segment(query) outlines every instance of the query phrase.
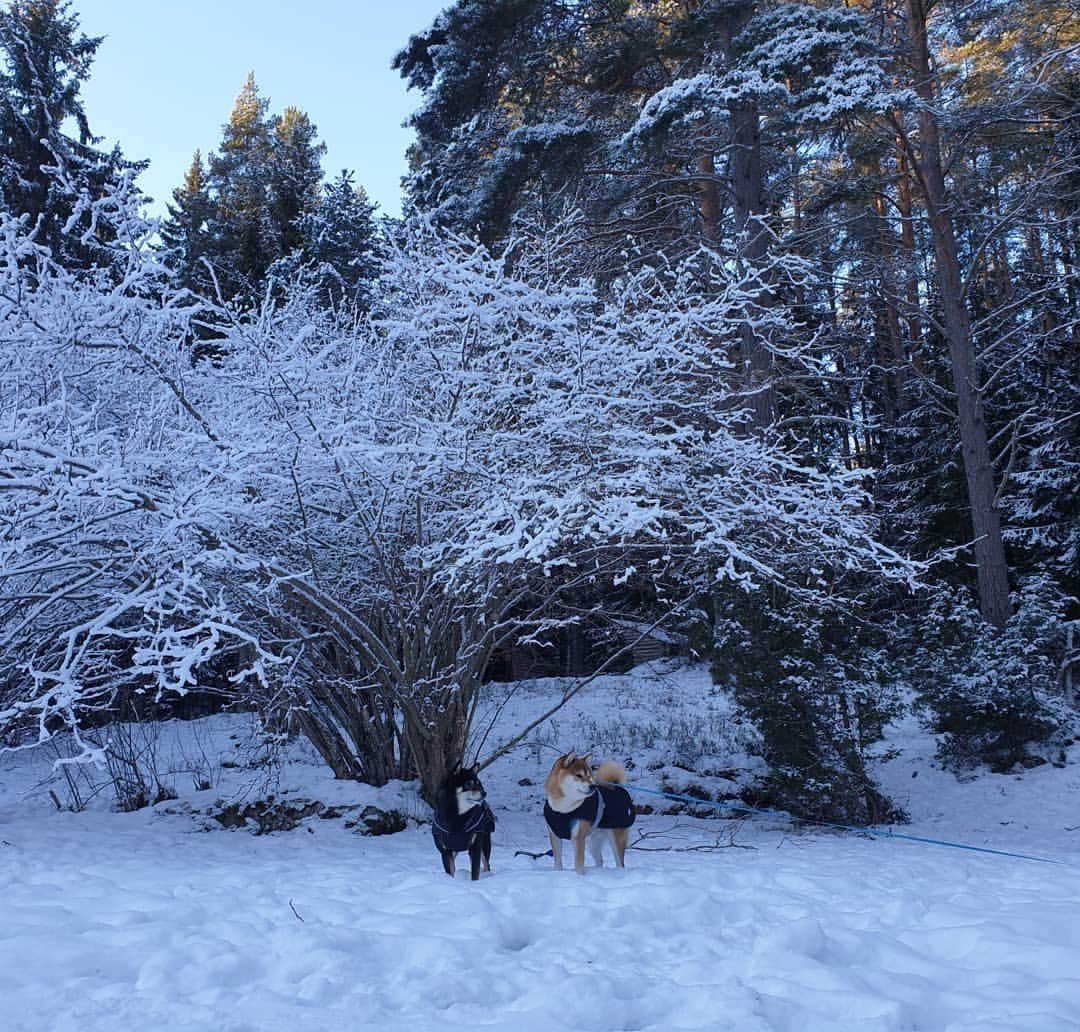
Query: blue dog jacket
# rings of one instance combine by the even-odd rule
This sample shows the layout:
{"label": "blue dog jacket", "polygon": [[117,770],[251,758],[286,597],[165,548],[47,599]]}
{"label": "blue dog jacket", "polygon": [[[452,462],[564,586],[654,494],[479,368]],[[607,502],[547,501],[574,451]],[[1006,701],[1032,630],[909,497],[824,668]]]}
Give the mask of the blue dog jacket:
{"label": "blue dog jacket", "polygon": [[629,791],[620,787],[596,786],[575,810],[565,813],[554,811],[546,801],[543,814],[550,829],[559,839],[570,840],[575,825],[582,820],[590,822],[594,827],[609,829],[630,827],[636,818]]}
{"label": "blue dog jacket", "polygon": [[463,852],[469,849],[472,837],[477,834],[490,834],[494,831],[496,822],[494,815],[487,803],[483,802],[467,815],[464,826],[460,829],[451,830],[440,823],[437,813],[432,820],[432,832],[436,848],[441,852]]}

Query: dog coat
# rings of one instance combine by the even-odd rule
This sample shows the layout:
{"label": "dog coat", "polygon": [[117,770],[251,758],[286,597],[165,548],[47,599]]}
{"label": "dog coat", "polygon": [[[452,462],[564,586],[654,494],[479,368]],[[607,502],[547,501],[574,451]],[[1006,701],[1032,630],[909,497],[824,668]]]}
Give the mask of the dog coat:
{"label": "dog coat", "polygon": [[596,786],[575,810],[565,813],[553,810],[549,803],[545,802],[544,817],[550,829],[559,839],[570,840],[575,826],[581,820],[589,821],[593,827],[608,828],[627,828],[633,824],[635,817],[632,801],[629,792],[620,786]]}
{"label": "dog coat", "polygon": [[469,849],[472,837],[477,834],[490,834],[494,831],[496,822],[494,815],[487,803],[483,802],[467,815],[464,826],[460,829],[450,829],[441,824],[436,813],[432,820],[432,832],[436,848],[441,852],[463,852]]}

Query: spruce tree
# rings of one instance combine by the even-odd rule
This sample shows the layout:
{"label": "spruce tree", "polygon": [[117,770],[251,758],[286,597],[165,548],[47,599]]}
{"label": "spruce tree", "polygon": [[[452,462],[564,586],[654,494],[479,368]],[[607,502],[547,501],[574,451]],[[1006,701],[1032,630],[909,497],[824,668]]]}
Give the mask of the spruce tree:
{"label": "spruce tree", "polygon": [[[57,259],[70,266],[84,266],[105,258],[94,242],[111,237],[113,229],[99,219],[90,233],[89,223],[69,225],[73,216],[87,202],[101,197],[108,183],[124,173],[137,174],[146,164],[125,161],[118,147],[107,153],[96,148],[99,138],[92,135],[80,93],[103,37],[89,37],[79,31],[79,19],[66,0],[14,0],[0,11],[0,205],[5,211],[24,216],[38,226],[37,239],[48,246]],[[75,136],[69,135],[64,126],[74,126]]]}
{"label": "spruce tree", "polygon": [[307,114],[291,105],[273,120],[272,146],[269,165],[270,179],[270,209],[275,237],[275,246],[278,256],[284,256],[303,246],[303,237],[300,227],[300,219],[314,211],[320,201],[321,159],[326,146],[317,141],[317,130]]}
{"label": "spruce tree", "polygon": [[354,185],[352,171],[344,170],[333,180],[325,184],[318,204],[314,210],[302,217],[299,224],[303,243],[302,260],[314,267],[323,301],[336,306],[356,304],[365,309],[377,271],[378,237],[375,216],[377,205],[370,200],[363,188]]}
{"label": "spruce tree", "polygon": [[205,291],[212,285],[203,259],[212,249],[212,223],[215,211],[208,189],[206,172],[201,153],[197,149],[182,184],[173,191],[173,203],[168,206],[168,218],[163,222],[160,235],[167,250],[171,253],[182,285],[196,291]]}

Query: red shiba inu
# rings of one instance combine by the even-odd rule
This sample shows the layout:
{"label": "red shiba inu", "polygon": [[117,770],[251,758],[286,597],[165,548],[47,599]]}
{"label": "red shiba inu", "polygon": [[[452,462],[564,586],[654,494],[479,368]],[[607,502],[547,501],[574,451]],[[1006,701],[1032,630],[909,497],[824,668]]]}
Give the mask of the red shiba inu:
{"label": "red shiba inu", "polygon": [[[596,865],[603,866],[602,847],[605,842],[610,844],[618,867],[623,868],[630,827],[634,823],[635,813],[629,794],[622,786],[626,779],[624,767],[613,760],[601,764],[594,777],[589,762],[589,754],[580,757],[571,751],[557,759],[545,781],[546,804],[544,809],[556,870],[562,870],[562,841],[572,841],[574,848],[574,866],[578,874],[584,874],[584,850],[587,839]],[[614,784],[596,784],[600,781]]]}

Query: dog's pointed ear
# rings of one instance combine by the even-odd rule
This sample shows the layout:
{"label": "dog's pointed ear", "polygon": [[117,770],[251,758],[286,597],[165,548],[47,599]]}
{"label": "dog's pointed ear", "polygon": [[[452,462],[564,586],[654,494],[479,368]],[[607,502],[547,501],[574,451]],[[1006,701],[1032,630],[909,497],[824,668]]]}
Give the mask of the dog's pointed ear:
{"label": "dog's pointed ear", "polygon": [[589,752],[580,757],[581,762],[588,764],[591,757],[591,752]]}
{"label": "dog's pointed ear", "polygon": [[575,753],[569,752],[562,757],[562,766],[566,768],[570,767],[576,759]]}

